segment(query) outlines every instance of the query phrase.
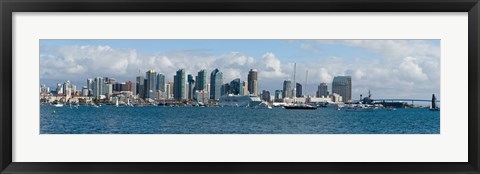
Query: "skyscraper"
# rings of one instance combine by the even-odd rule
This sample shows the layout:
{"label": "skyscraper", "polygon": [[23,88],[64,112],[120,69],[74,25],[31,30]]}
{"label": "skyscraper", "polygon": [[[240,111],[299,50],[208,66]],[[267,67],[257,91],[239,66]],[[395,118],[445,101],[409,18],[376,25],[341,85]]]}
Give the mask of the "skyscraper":
{"label": "skyscraper", "polygon": [[292,82],[289,80],[285,80],[283,84],[283,98],[291,98],[293,97],[292,92]]}
{"label": "skyscraper", "polygon": [[133,83],[130,81],[126,82],[124,82],[118,83],[118,82],[114,84],[113,85],[113,91],[128,91],[135,92],[131,90],[133,90]]}
{"label": "skyscraper", "polygon": [[256,96],[258,96],[258,71],[256,69],[252,69],[249,71],[248,78],[248,92],[253,95]]}
{"label": "skyscraper", "polygon": [[113,84],[117,81],[115,79],[107,77],[104,78],[105,82],[105,83],[109,84]]}
{"label": "skyscraper", "polygon": [[157,73],[154,71],[156,70],[150,70],[146,72],[146,91],[146,96],[145,98],[155,99],[157,96]]}
{"label": "skyscraper", "polygon": [[103,86],[104,82],[102,77],[97,77],[94,79],[93,86],[93,97],[97,99],[98,99],[101,97],[99,96],[104,94],[103,90],[104,84]]}
{"label": "skyscraper", "polygon": [[177,100],[183,100],[187,97],[185,93],[186,88],[185,87],[186,79],[185,74],[185,70],[183,69],[178,69],[180,70],[176,71],[176,75],[174,75],[174,80],[173,87],[174,85],[173,92],[174,98]]}
{"label": "skyscraper", "polygon": [[241,95],[245,96],[246,95],[248,94],[248,90],[247,87],[248,89],[247,85],[248,86],[246,81],[243,81],[241,87]]}
{"label": "skyscraper", "polygon": [[40,94],[46,95],[46,94],[50,93],[49,88],[45,86],[47,85],[43,84],[40,86]]}
{"label": "skyscraper", "polygon": [[296,83],[296,97],[303,97],[302,89],[302,85],[300,83]]}
{"label": "skyscraper", "polygon": [[63,90],[64,90],[63,92],[65,96],[66,101],[67,100],[70,99],[72,91],[71,90],[71,85],[69,80],[67,80],[63,85]]}
{"label": "skyscraper", "polygon": [[352,97],[352,85],[351,76],[335,76],[332,83],[332,93],[334,93],[338,94],[342,97],[342,101],[345,102],[351,101]]}
{"label": "skyscraper", "polygon": [[75,95],[76,91],[77,91],[76,86],[77,85],[71,84],[71,91],[72,95]]}
{"label": "skyscraper", "polygon": [[68,80],[64,82],[63,87],[63,94],[67,95],[68,93],[69,90],[70,92],[70,81]]}
{"label": "skyscraper", "polygon": [[270,92],[266,90],[262,90],[262,94],[261,97],[262,95],[262,100],[265,101],[269,102],[270,100]]}
{"label": "skyscraper", "polygon": [[59,83],[57,83],[56,91],[57,95],[62,95],[63,93],[63,85]]}
{"label": "skyscraper", "polygon": [[121,91],[121,88],[124,83],[115,82],[117,83],[113,84],[113,91]]}
{"label": "skyscraper", "polygon": [[221,88],[221,96],[230,94],[230,84],[228,83],[226,83],[222,85]]}
{"label": "skyscraper", "polygon": [[129,81],[127,83],[126,81],[127,87],[127,91],[131,91],[133,94],[135,92],[133,86],[134,88],[133,82]]}
{"label": "skyscraper", "polygon": [[85,95],[89,96],[92,96],[93,94],[93,79],[89,79],[91,78],[87,79],[87,92],[89,92]]}
{"label": "skyscraper", "polygon": [[237,78],[233,80],[230,83],[230,93],[235,95],[239,95],[240,94],[241,86],[241,82],[239,78]]}
{"label": "skyscraper", "polygon": [[89,90],[87,86],[84,86],[82,89],[82,95],[83,97],[87,97],[89,94]]}
{"label": "skyscraper", "polygon": [[321,96],[325,97],[329,96],[328,87],[327,83],[320,83],[320,85],[318,87],[317,93],[316,97],[323,97]]}
{"label": "skyscraper", "polygon": [[283,90],[275,90],[275,101],[281,101],[279,100],[283,99]]}
{"label": "skyscraper", "polygon": [[174,82],[173,81],[169,81],[167,85],[166,84],[166,89],[167,99],[169,99],[173,98],[173,91],[174,87],[172,86],[174,86]]}
{"label": "skyscraper", "polygon": [[104,82],[105,87],[104,90],[104,95],[105,93],[106,97],[110,97],[113,93],[113,84],[107,83],[109,84],[105,83]]}
{"label": "skyscraper", "polygon": [[223,83],[223,73],[218,70],[219,69],[216,69],[211,72],[210,81],[210,99],[214,99],[217,100],[220,98],[221,94],[221,87]]}
{"label": "skyscraper", "polygon": [[148,93],[147,90],[147,80],[145,77],[143,84],[143,98],[146,99],[148,98],[147,93]]}
{"label": "skyscraper", "polygon": [[170,90],[171,92],[170,88],[171,90],[170,85],[168,82],[165,86],[165,97],[166,99],[170,99],[171,97],[170,92],[171,94]]}
{"label": "skyscraper", "polygon": [[141,76],[137,76],[136,81],[136,94],[139,95],[140,98],[145,98],[144,88],[145,84],[144,83],[145,77]]}
{"label": "skyscraper", "polygon": [[158,73],[157,76],[157,88],[156,86],[157,91],[165,92],[165,75],[161,73]]}
{"label": "skyscraper", "polygon": [[187,100],[189,96],[188,97],[189,93],[189,88],[188,79],[188,75],[186,75],[185,79],[186,77],[185,81],[186,79],[184,86],[185,84],[185,89],[184,87],[185,91],[184,89],[185,97]]}
{"label": "skyscraper", "polygon": [[206,70],[202,70],[200,71],[199,71],[196,78],[195,89],[201,91],[206,91],[207,89],[207,74]]}
{"label": "skyscraper", "polygon": [[188,99],[193,99],[194,95],[194,89],[195,81],[192,75],[190,74],[188,74],[188,81],[187,79],[188,85]]}
{"label": "skyscraper", "polygon": [[[211,90],[211,86],[210,88],[211,84],[209,83],[207,83],[207,89],[206,89],[208,94],[210,94]],[[210,96],[207,97],[210,98]]]}
{"label": "skyscraper", "polygon": [[173,99],[174,93],[174,82],[173,81],[169,81],[170,89],[170,95],[169,93],[171,99],[172,97]]}

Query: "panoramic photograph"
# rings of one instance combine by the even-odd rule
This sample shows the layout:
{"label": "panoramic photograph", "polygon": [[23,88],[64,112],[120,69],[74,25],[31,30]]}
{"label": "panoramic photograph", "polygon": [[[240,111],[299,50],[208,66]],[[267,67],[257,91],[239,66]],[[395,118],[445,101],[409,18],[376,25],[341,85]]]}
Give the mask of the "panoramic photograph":
{"label": "panoramic photograph", "polygon": [[317,40],[295,39],[290,40],[234,39],[217,40],[213,39],[180,40],[144,39],[93,39],[89,40],[75,39],[41,39],[39,56],[40,64],[40,93],[39,97],[40,113],[40,134],[440,134],[440,39],[417,40]]}

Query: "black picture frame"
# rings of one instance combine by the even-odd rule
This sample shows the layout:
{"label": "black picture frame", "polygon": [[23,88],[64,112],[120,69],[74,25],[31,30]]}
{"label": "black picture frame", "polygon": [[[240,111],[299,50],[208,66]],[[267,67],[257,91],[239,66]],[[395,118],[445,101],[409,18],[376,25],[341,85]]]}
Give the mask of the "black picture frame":
{"label": "black picture frame", "polygon": [[[0,84],[0,126],[0,172],[5,173],[160,173],[374,173],[480,173],[479,148],[479,118],[478,92],[479,70],[479,26],[480,9],[479,0],[197,0],[196,0],[0,0],[1,15],[0,20],[2,26],[0,37],[2,41],[0,49],[1,56],[0,63],[1,69]],[[468,106],[468,162],[449,162],[441,163],[429,162],[417,163],[413,162],[401,163],[304,163],[104,163],[85,162],[77,163],[50,162],[46,163],[12,162],[12,100],[12,62],[12,12],[468,12]]]}

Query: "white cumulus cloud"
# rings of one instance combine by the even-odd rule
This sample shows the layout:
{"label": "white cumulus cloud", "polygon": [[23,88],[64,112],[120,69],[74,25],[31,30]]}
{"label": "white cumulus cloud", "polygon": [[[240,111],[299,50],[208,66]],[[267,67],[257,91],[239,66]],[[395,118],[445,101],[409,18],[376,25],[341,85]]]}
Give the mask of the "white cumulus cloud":
{"label": "white cumulus cloud", "polygon": [[[86,78],[92,78],[98,76],[115,78],[119,81],[134,81],[136,76],[145,74],[148,69],[153,69],[166,75],[168,80],[172,80],[176,71],[181,68],[185,69],[187,73],[197,75],[198,70],[207,69],[208,76],[213,69],[217,68],[224,73],[224,82],[228,82],[236,78],[246,81],[249,69],[258,69],[260,81],[259,86],[260,90],[266,89],[272,92],[276,89],[282,89],[283,80],[293,80],[293,71],[294,63],[297,63],[296,82],[304,84],[306,80],[306,71],[308,70],[308,91],[310,95],[314,94],[318,83],[325,82],[329,84],[329,91],[331,91],[331,82],[335,76],[344,75],[352,76],[354,91],[354,98],[361,93],[366,94],[370,89],[377,96],[418,97],[425,98],[434,93],[439,93],[440,83],[440,48],[421,40],[316,40],[299,45],[300,49],[326,49],[321,46],[335,44],[362,50],[379,56],[375,58],[364,57],[322,56],[321,52],[315,52],[309,56],[308,60],[287,59],[272,51],[265,50],[262,56],[256,57],[240,52],[227,52],[220,54],[213,54],[204,50],[182,50],[153,53],[138,53],[136,49],[116,48],[106,45],[69,45],[53,47],[42,47],[40,57],[40,76],[42,81],[55,82],[61,83],[66,80],[78,81],[80,87],[85,85]],[[295,41],[288,42],[294,44],[301,41]]]}

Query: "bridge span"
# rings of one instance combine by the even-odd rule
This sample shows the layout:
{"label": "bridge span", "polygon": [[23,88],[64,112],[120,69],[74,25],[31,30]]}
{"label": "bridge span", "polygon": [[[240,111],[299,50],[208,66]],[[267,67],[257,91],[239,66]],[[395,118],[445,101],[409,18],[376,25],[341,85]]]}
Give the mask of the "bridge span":
{"label": "bridge span", "polygon": [[[377,102],[410,102],[412,104],[415,102],[430,102],[433,100],[431,99],[371,99],[372,101]],[[354,100],[354,102],[358,102],[362,100]],[[440,102],[440,100],[436,100],[436,102]]]}

